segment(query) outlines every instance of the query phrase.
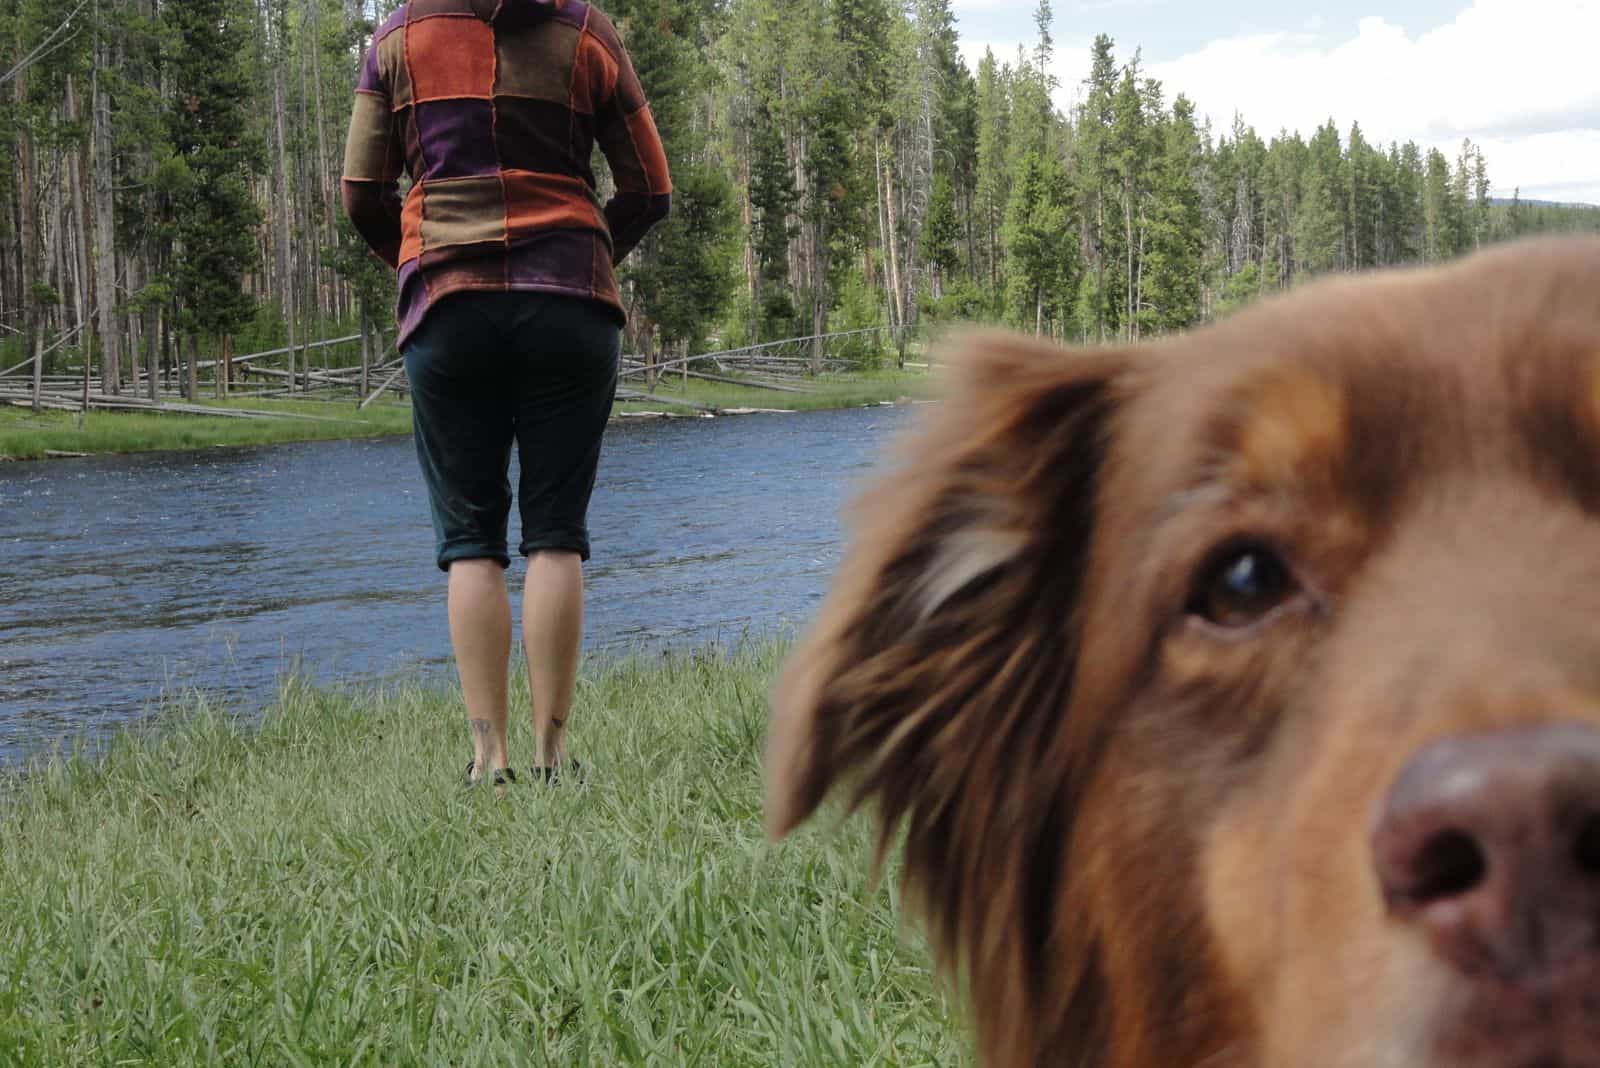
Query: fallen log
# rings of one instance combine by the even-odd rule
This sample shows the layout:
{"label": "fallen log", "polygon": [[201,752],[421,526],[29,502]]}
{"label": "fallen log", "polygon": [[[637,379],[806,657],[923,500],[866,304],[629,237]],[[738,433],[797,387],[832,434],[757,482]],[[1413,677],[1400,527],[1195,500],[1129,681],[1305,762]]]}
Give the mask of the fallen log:
{"label": "fallen log", "polygon": [[719,410],[713,406],[681,398],[670,398],[651,393],[628,390],[618,390],[615,396],[617,400],[630,402],[641,401],[685,407],[698,411],[714,414]]}
{"label": "fallen log", "polygon": [[[795,386],[783,385],[753,380],[739,379],[691,370],[680,370],[675,374],[721,383],[789,393],[809,394],[815,391]],[[624,377],[637,377],[640,372],[627,372]]]}

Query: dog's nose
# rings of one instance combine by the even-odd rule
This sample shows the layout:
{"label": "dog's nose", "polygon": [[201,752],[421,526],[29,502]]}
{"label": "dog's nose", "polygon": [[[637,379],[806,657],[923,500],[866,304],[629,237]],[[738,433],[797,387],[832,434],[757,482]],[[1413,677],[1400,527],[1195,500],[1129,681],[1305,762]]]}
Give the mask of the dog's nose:
{"label": "dog's nose", "polygon": [[1371,842],[1376,871],[1392,919],[1421,928],[1438,952],[1465,975],[1531,984],[1600,956],[1600,730],[1576,723],[1450,737],[1420,750],[1398,776],[1377,813]]}

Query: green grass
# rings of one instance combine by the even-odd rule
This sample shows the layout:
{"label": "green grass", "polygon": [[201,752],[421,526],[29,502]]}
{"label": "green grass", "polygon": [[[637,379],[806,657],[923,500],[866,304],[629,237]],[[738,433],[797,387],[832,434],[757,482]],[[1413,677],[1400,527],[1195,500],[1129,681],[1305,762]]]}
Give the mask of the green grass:
{"label": "green grass", "polygon": [[39,459],[49,452],[98,453],[199,449],[220,446],[261,445],[297,441],[372,437],[410,433],[410,407],[377,403],[358,413],[353,402],[339,404],[306,400],[262,400],[229,401],[227,407],[318,416],[318,421],[246,419],[166,413],[91,411],[80,420],[77,414],[47,411],[39,414],[18,407],[0,407],[0,459]]}
{"label": "green grass", "polygon": [[[0,1064],[71,1065],[948,1065],[966,1063],[965,1044],[927,967],[928,955],[887,888],[868,889],[866,823],[823,823],[774,848],[763,840],[758,756],[777,649],[630,661],[586,672],[579,689],[573,750],[593,768],[583,785],[517,785],[503,795],[459,784],[468,749],[458,699],[412,686],[346,694],[289,686],[258,728],[203,709],[115,740],[100,759],[60,759],[33,769],[0,804]],[[513,730],[514,753],[526,764],[527,727]]]}
{"label": "green grass", "polygon": [[[92,411],[82,420],[73,413],[45,412],[40,414],[10,406],[0,406],[0,460],[40,459],[52,452],[97,454],[189,449],[410,434],[411,413],[408,405],[378,402],[357,413],[354,401],[259,399],[199,403],[249,410],[314,415],[318,420],[252,420],[179,414]],[[720,409],[763,408],[806,410],[850,407],[932,395],[935,380],[924,371],[884,371],[832,374],[806,385],[807,393],[792,393],[690,379],[685,390],[681,376],[660,381],[655,394],[668,399],[681,398],[689,403],[678,405],[653,401],[620,403],[617,412],[666,412],[680,415],[695,414],[696,405]],[[641,381],[625,383],[625,388],[644,389]]]}
{"label": "green grass", "polygon": [[[782,392],[689,378],[686,389],[683,377],[666,373],[653,392],[657,397],[680,398],[721,409],[756,408],[807,410],[845,408],[904,399],[922,399],[933,395],[937,380],[925,371],[890,370],[830,374],[814,381],[797,383],[808,392],[802,393]],[[672,410],[676,414],[692,411],[689,407],[678,409],[647,401],[620,405],[623,411]],[[644,391],[644,379],[632,379],[625,383],[624,388]]]}

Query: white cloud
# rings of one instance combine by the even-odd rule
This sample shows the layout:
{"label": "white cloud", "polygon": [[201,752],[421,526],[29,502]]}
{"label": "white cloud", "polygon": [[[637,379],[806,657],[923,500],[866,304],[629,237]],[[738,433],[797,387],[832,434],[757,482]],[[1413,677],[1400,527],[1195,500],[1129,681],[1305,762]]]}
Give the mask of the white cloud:
{"label": "white cloud", "polygon": [[1592,50],[1600,35],[1600,4],[1590,0],[1477,0],[1452,22],[1414,38],[1379,15],[1362,19],[1355,37],[1327,45],[1305,35],[1279,34],[1220,39],[1193,53],[1149,69],[1172,93],[1184,92],[1224,130],[1237,110],[1265,138],[1284,128],[1308,133],[1332,116],[1344,132],[1357,120],[1370,141],[1413,140],[1453,155],[1465,136],[1482,145],[1499,196],[1521,185],[1525,195],[1600,202],[1600,80],[1593,76]]}
{"label": "white cloud", "polygon": [[[1600,79],[1593,74],[1595,44],[1600,41],[1600,0],[1474,0],[1451,22],[1415,37],[1382,16],[1362,18],[1354,35],[1341,38],[1320,21],[1307,21],[1296,31],[1220,38],[1170,62],[1146,63],[1146,73],[1162,81],[1168,99],[1184,92],[1219,132],[1229,128],[1236,111],[1265,139],[1286,128],[1308,136],[1331,116],[1344,134],[1358,121],[1369,142],[1414,141],[1425,148],[1437,147],[1453,160],[1463,137],[1482,145],[1497,195],[1509,196],[1520,185],[1524,196],[1600,203]],[[1086,72],[1089,41],[1057,41],[1058,104],[1070,107]],[[962,43],[973,70],[987,43],[1002,61],[1015,60],[1017,41]],[[962,8],[980,8],[988,0],[963,0]]]}

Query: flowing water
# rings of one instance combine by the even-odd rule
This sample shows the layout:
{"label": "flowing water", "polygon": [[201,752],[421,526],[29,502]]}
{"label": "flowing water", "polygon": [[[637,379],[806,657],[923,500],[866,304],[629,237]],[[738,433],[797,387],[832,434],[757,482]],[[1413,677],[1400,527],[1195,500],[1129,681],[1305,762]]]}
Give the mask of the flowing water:
{"label": "flowing water", "polygon": [[[427,504],[410,439],[386,439],[0,465],[0,765],[15,764],[55,743],[102,740],[110,730],[148,716],[164,697],[201,689],[234,707],[260,708],[291,670],[326,684],[424,672],[449,678],[443,575],[434,567]],[[588,645],[595,652],[681,645],[792,630],[813,612],[841,552],[840,507],[880,457],[885,441],[912,417],[907,409],[876,408],[707,420],[628,421],[610,429],[590,517],[594,556],[588,570]],[[521,567],[513,565],[511,587],[520,591]]]}

